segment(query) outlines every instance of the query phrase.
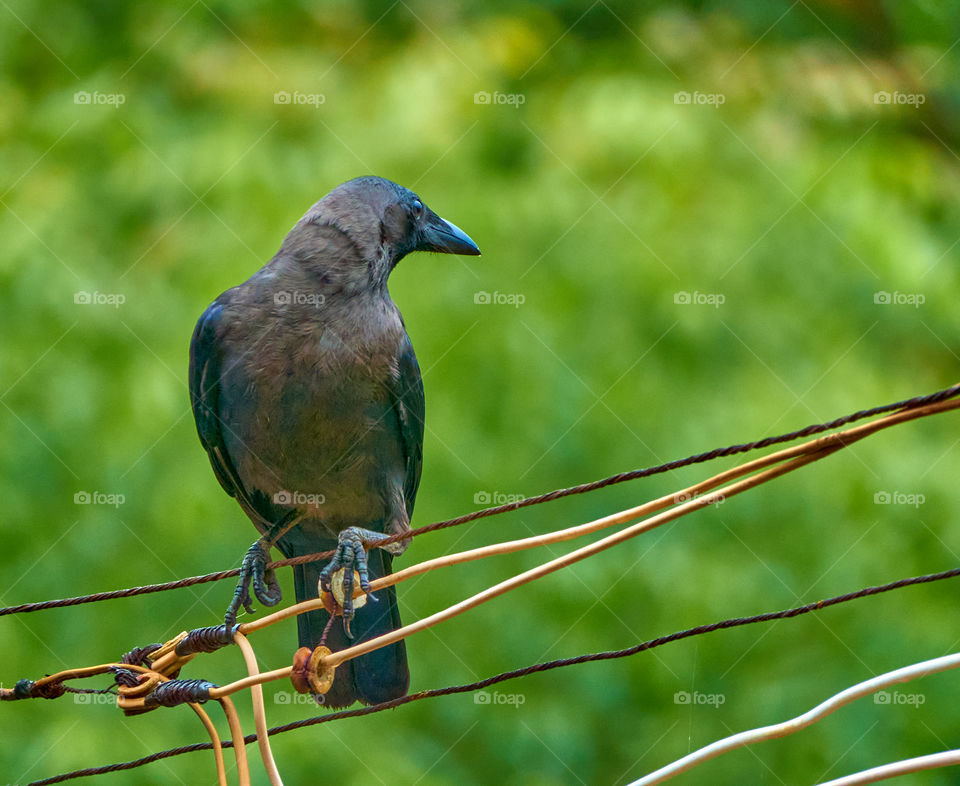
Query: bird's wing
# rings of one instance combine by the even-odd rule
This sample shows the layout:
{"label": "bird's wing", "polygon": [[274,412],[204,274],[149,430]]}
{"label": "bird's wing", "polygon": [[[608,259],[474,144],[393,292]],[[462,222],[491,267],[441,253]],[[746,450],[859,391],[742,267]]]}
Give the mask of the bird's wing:
{"label": "bird's wing", "polygon": [[226,364],[224,349],[224,334],[227,329],[223,308],[229,304],[230,293],[229,289],[213,302],[201,316],[190,342],[190,402],[200,439],[215,474],[226,492],[235,499],[262,533],[273,527],[279,527],[295,516],[296,510],[279,510],[270,503],[269,497],[256,489],[246,489],[229,452],[222,432],[226,426],[221,416],[220,396],[223,374],[231,369]]}
{"label": "bird's wing", "polygon": [[220,378],[223,359],[223,350],[220,337],[223,309],[219,299],[206,309],[197,323],[190,345],[189,388],[192,408],[200,440],[209,457],[216,477],[228,494],[236,498],[240,490],[240,483],[236,471],[226,451],[219,414]]}
{"label": "bird's wing", "polygon": [[393,405],[397,415],[405,464],[404,498],[408,517],[412,517],[414,503],[421,476],[424,427],[424,394],[420,370],[409,337],[405,337],[398,358],[398,375],[392,386]]}
{"label": "bird's wing", "polygon": [[243,509],[254,521],[266,526],[271,524],[270,510],[256,503],[247,492],[229,455],[223,436],[223,425],[220,415],[220,386],[224,360],[223,341],[224,322],[223,313],[225,293],[210,305],[199,319],[192,338],[190,352],[189,384],[191,403],[200,440],[207,453],[217,479],[228,494],[236,498]]}

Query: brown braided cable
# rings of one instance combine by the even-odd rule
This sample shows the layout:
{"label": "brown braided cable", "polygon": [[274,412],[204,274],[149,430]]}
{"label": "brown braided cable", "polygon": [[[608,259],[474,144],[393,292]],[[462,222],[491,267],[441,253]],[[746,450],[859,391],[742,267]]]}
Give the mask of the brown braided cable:
{"label": "brown braided cable", "polygon": [[[476,511],[454,518],[424,526],[386,539],[377,545],[383,545],[492,516],[578,494],[586,493],[627,481],[663,473],[684,467],[775,445],[832,430],[862,419],[899,410],[913,409],[947,400],[960,394],[960,384],[930,394],[855,412],[828,422],[809,426],[792,432],[751,442],[716,449],[652,467],[625,472],[595,481]],[[31,612],[146,594],[188,587],[239,576],[239,569],[231,569],[172,581],[92,594],[0,608],[0,616]],[[269,569],[305,563],[328,558],[335,552],[331,550],[269,563]]]}
{"label": "brown braided cable", "polygon": [[[512,679],[583,663],[623,658],[680,640],[721,630],[763,622],[792,618],[851,601],[915,585],[933,582],[960,576],[960,567],[941,572],[907,578],[784,610],[725,620],[684,630],[636,644],[625,649],[580,655],[575,657],[544,662],[505,672],[469,684],[426,690],[375,705],[330,713],[285,724],[267,730],[270,736],[331,721],[373,714],[424,699],[476,691]],[[26,786],[46,786],[78,778],[137,768],[153,762],[187,753],[212,749],[212,744],[208,742],[188,745],[162,751],[135,760],[74,771],[32,782]],[[246,745],[255,742],[258,735],[252,734],[243,738]],[[223,747],[232,747],[232,742],[225,741]]]}

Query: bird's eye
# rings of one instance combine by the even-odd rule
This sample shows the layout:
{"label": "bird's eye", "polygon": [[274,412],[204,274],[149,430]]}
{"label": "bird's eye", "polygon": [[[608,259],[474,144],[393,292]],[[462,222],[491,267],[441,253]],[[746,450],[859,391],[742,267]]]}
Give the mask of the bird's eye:
{"label": "bird's eye", "polygon": [[419,220],[423,216],[424,212],[424,207],[420,200],[414,200],[411,208],[411,212],[415,220]]}

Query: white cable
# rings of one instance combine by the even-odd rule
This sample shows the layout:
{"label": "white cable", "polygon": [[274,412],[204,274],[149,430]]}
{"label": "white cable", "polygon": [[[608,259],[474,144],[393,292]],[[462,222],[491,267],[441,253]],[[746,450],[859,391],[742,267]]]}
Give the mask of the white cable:
{"label": "white cable", "polygon": [[901,775],[952,765],[960,764],[960,749],[945,751],[887,764],[836,779],[820,784],[820,786],[858,786],[865,784],[873,783]]}
{"label": "white cable", "polygon": [[960,652],[914,664],[878,676],[850,687],[824,701],[805,713],[784,722],[742,732],[717,741],[679,759],[633,782],[629,786],[649,786],[660,783],[726,752],[758,742],[786,736],[807,727],[857,699],[898,683],[906,682],[927,675],[960,667]]}

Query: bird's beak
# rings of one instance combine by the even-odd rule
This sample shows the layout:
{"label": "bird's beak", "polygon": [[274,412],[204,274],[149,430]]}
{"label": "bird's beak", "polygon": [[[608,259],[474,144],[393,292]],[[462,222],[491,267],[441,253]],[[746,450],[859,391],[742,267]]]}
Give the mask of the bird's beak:
{"label": "bird's beak", "polygon": [[469,236],[454,224],[438,216],[431,211],[426,218],[421,241],[417,246],[417,250],[466,255],[480,255],[480,249]]}

